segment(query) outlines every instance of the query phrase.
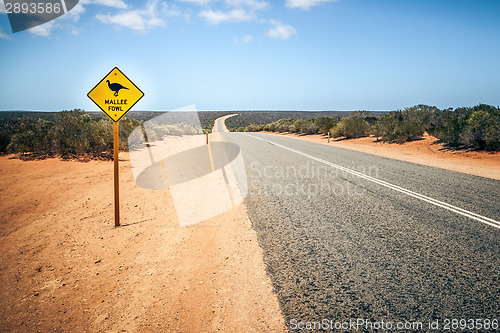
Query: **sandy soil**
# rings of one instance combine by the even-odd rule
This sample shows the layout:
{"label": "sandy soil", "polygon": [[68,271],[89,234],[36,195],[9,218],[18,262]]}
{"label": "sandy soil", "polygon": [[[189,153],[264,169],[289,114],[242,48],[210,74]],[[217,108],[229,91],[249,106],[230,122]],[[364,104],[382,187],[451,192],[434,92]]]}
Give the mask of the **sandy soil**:
{"label": "sandy soil", "polygon": [[4,156],[0,158],[0,191],[2,199],[0,205],[0,331],[67,331],[73,332],[96,331],[125,332],[144,331],[193,332],[271,332],[284,331],[284,321],[262,261],[262,252],[242,204],[224,214],[191,227],[179,228],[169,191],[147,190],[136,187],[127,153],[121,153],[120,175],[122,227],[115,228],[113,214],[113,162],[91,161],[86,163],[52,159],[26,162]]}
{"label": "sandy soil", "polygon": [[[330,139],[329,145],[396,159],[424,165],[495,179],[500,180],[500,153],[454,151],[444,148],[441,144],[435,143],[438,139],[425,133],[423,140],[419,140],[402,144],[392,144],[381,142],[377,142],[376,138],[372,137],[344,140],[336,140]],[[300,135],[287,133],[283,134],[279,133],[269,133],[267,134],[285,135],[318,143],[327,144],[327,137],[320,135]]]}

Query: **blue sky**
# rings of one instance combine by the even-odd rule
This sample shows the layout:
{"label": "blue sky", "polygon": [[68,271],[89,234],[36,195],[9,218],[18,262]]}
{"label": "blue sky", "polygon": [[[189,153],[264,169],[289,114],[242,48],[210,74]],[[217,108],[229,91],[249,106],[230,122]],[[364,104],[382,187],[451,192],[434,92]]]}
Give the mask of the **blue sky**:
{"label": "blue sky", "polygon": [[474,106],[480,102],[500,106],[500,0],[422,0],[288,0],[276,1],[254,0],[186,0],[180,1],[80,0],[79,5],[62,17],[38,27],[12,34],[4,7],[0,6],[0,110],[41,110],[54,111],[77,108],[98,110],[85,94],[116,65],[146,93],[133,110],[170,110],[194,103],[199,110],[393,110],[421,103],[443,107]]}

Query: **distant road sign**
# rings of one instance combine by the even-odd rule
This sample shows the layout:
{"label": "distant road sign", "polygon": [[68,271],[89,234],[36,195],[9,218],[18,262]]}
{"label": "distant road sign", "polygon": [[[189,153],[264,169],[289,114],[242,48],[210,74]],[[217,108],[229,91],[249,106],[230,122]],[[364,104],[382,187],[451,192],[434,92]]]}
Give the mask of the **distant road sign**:
{"label": "distant road sign", "polygon": [[103,112],[115,122],[117,122],[145,95],[119,68],[115,67],[90,91],[87,95]]}

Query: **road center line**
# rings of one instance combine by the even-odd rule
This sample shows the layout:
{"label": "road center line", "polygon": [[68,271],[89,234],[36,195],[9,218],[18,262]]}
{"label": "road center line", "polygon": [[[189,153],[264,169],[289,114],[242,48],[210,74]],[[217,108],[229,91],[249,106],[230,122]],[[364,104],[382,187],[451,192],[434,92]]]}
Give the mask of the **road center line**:
{"label": "road center line", "polygon": [[386,187],[413,197],[440,207],[486,224],[496,228],[500,229],[500,222],[495,220],[466,210],[421,194],[416,192],[411,191],[393,184],[384,181],[364,174],[359,172],[336,164],[302,152],[277,143],[269,141],[247,133],[241,133],[243,134],[268,143],[298,154],[316,161],[341,170]]}

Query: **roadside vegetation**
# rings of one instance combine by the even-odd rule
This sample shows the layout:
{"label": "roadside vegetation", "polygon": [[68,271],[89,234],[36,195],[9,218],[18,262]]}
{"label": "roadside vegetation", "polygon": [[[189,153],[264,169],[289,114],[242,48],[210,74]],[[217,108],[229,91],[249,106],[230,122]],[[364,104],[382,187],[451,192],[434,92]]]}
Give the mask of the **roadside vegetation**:
{"label": "roadside vegetation", "polygon": [[[0,154],[16,154],[22,159],[37,159],[51,157],[59,157],[65,159],[112,159],[113,153],[113,123],[101,112],[86,112],[79,109],[69,111],[51,112],[5,111],[0,112]],[[131,111],[127,116],[120,120],[119,143],[120,150],[128,150],[128,137],[132,131],[142,123],[152,120],[149,124],[149,140],[157,140],[166,135],[175,135],[188,133],[197,134],[200,130],[190,125],[183,124],[180,120],[185,116],[184,112],[170,112],[169,118],[178,125],[166,124],[157,124],[153,119],[165,113],[161,111]],[[226,123],[230,129],[236,125],[248,125],[255,121],[270,120],[274,121],[285,115],[292,115],[295,119],[313,115],[334,115],[341,112],[271,111],[240,111],[240,116],[229,118],[234,122],[229,125],[230,121]],[[203,133],[210,133],[216,119],[223,116],[236,113],[229,111],[199,111],[198,115]]]}
{"label": "roadside vegetation", "polygon": [[[102,112],[86,112],[79,109],[70,111],[52,112],[0,112],[0,154],[17,154],[22,159],[37,159],[51,157],[59,157],[65,159],[113,159],[113,123]],[[200,134],[202,130],[181,122],[183,113],[177,112],[170,113],[171,121],[176,122],[178,114],[180,120],[176,124],[155,122],[154,118],[164,114],[164,112],[129,112],[129,117],[122,118],[119,123],[119,150],[128,150],[128,139],[131,132],[148,120],[149,140],[153,141],[161,139],[165,135]],[[199,116],[204,133],[208,132],[213,125],[215,119],[230,112],[216,112],[212,114],[203,111]]]}
{"label": "roadside vegetation", "polygon": [[[229,118],[226,123],[230,130],[237,131],[256,132],[260,131],[297,133],[305,135],[312,134],[330,134],[332,138],[347,139],[372,136],[381,141],[392,143],[402,143],[422,138],[425,132],[436,137],[449,148],[494,151],[500,151],[500,111],[498,107],[482,104],[476,106],[441,110],[433,106],[419,105],[388,113],[363,111],[341,112],[243,111],[239,116]],[[24,159],[52,157],[58,156],[64,159],[76,158],[111,159],[113,155],[113,123],[101,113],[87,112],[77,109],[71,111],[51,112],[0,112],[0,154],[13,153]],[[126,150],[130,133],[143,122],[164,113],[158,112],[135,111],[120,121],[119,144],[121,150]],[[209,132],[216,118],[235,112],[198,112],[203,132]],[[154,140],[166,134],[175,135],[179,130],[178,126],[163,124],[154,127],[158,137],[149,139]],[[198,129],[182,128],[182,133],[198,133]],[[261,116],[265,119],[272,119],[267,123],[255,123]],[[235,127],[238,123],[246,126]]]}
{"label": "roadside vegetation", "polygon": [[[229,130],[234,130],[241,127],[245,127],[251,125],[264,125],[283,119],[291,118],[295,120],[328,117],[344,117],[349,115],[350,111],[240,111],[232,112],[230,114],[238,113],[238,116],[233,117],[226,119],[226,125]],[[384,112],[373,111],[373,114],[380,114]]]}
{"label": "roadside vegetation", "polygon": [[256,132],[260,131],[297,133],[305,135],[312,134],[330,134],[332,138],[345,139],[373,136],[382,141],[392,143],[401,143],[421,139],[426,131],[434,136],[447,146],[456,149],[467,149],[493,151],[500,151],[500,108],[484,104],[480,104],[476,106],[441,110],[434,106],[429,106],[421,104],[400,110],[382,114],[375,115],[367,111],[352,111],[348,117],[335,116],[303,119],[285,118],[265,124],[254,124],[234,129],[240,132]]}
{"label": "roadside vegetation", "polygon": [[[3,120],[0,124],[0,153],[15,153],[25,159],[51,157],[58,156],[64,159],[77,158],[86,158],[109,159],[113,157],[113,124],[110,120],[102,118],[93,118],[84,111],[76,109],[71,111],[61,111],[50,117],[51,120],[35,117],[20,117],[16,119]],[[120,149],[126,149],[128,136],[133,129],[140,125],[140,121],[124,118],[120,122],[119,143]]]}

